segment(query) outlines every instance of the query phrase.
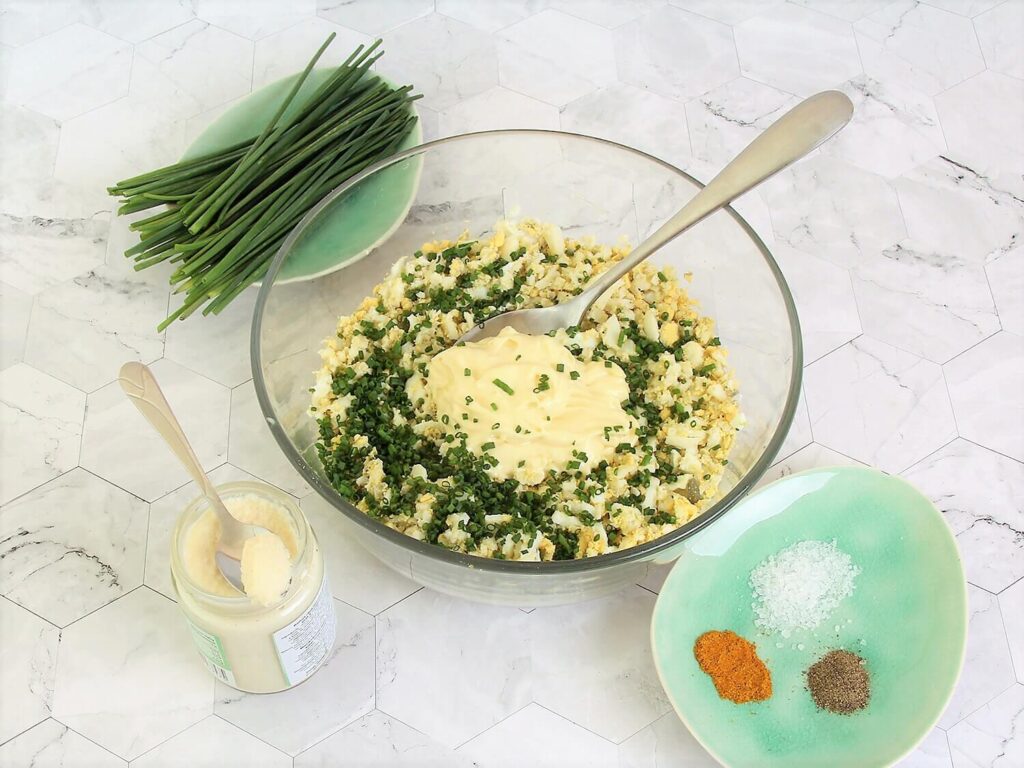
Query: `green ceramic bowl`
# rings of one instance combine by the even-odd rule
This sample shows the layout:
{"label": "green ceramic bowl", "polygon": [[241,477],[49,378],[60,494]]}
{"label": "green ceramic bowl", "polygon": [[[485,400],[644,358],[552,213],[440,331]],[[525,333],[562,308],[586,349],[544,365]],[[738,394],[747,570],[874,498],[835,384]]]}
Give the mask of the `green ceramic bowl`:
{"label": "green ceramic bowl", "polygon": [[[696,738],[722,764],[736,768],[887,766],[912,750],[934,725],[949,700],[961,668],[966,638],[966,584],[954,538],[936,508],[914,488],[898,478],[865,468],[833,468],[815,470],[785,478],[748,497],[712,526],[693,537],[659,593],[652,622],[652,645],[659,677],[677,713]],[[853,592],[817,630],[795,632],[790,638],[760,634],[754,624],[749,574],[764,558],[795,542],[809,539],[834,541],[862,569]],[[772,673],[774,696],[763,702],[737,705],[719,698],[710,678],[701,671],[691,651],[698,636],[711,629],[733,631],[755,642]],[[864,710],[845,716],[818,711],[805,687],[805,669],[832,648],[845,648],[865,658],[871,677],[871,701]]]}
{"label": "green ceramic bowl", "polygon": [[[358,198],[346,197],[346,216],[318,216],[316,225],[305,232],[277,281],[303,280],[327,274],[360,259],[391,234],[403,221],[411,206],[419,180],[421,160],[393,165],[362,186]],[[250,94],[222,114],[201,133],[183,155],[183,160],[197,157],[256,136],[272,117],[285,99],[299,76],[298,73],[272,83]],[[337,68],[325,68],[312,71],[284,116],[300,108],[312,94]],[[418,120],[398,149],[404,150],[422,143],[422,131]],[[368,73],[368,77],[391,82],[375,74]]]}

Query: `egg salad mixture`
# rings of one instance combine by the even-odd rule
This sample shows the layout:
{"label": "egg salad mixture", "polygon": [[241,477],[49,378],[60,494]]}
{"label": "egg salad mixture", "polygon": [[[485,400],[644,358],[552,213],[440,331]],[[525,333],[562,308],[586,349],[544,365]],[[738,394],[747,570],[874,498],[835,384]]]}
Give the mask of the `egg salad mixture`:
{"label": "egg salad mixture", "polygon": [[388,526],[420,540],[482,557],[539,561],[588,557],[639,545],[670,532],[699,514],[715,495],[736,432],[744,423],[736,401],[737,388],[710,319],[700,316],[671,269],[641,263],[591,307],[583,324],[543,336],[526,336],[507,329],[496,337],[466,344],[454,344],[474,323],[510,309],[549,306],[579,294],[591,278],[628,254],[630,247],[601,245],[589,238],[567,239],[554,225],[527,220],[498,223],[490,239],[431,242],[400,262],[354,313],[340,318],[336,336],[325,343],[310,410],[319,423],[319,455],[328,478],[341,495]]}

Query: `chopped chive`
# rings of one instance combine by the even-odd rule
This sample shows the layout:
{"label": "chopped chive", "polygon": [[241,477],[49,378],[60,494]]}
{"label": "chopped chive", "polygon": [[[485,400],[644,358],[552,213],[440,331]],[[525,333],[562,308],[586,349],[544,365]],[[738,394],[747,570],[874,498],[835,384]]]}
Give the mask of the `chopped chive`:
{"label": "chopped chive", "polygon": [[706,375],[713,371],[716,367],[715,363],[710,363],[703,366],[699,369],[698,373],[701,375]]}
{"label": "chopped chive", "polygon": [[562,363],[558,363],[556,366],[556,370],[561,373],[562,372],[564,372],[566,366]]}
{"label": "chopped chive", "polygon": [[572,380],[576,380],[580,378],[580,373],[577,371],[571,371],[570,373],[570,377]]}
{"label": "chopped chive", "polygon": [[668,277],[662,271],[658,271],[657,276],[662,283],[667,282],[668,282]]}
{"label": "chopped chive", "polygon": [[472,373],[471,369],[467,367],[467,368],[464,369],[464,376],[469,377]]}
{"label": "chopped chive", "polygon": [[498,407],[496,403],[492,402],[490,405],[492,410],[497,411],[498,409]]}
{"label": "chopped chive", "polygon": [[496,378],[491,382],[504,391],[509,395],[514,395],[514,390],[506,383],[500,379]]}
{"label": "chopped chive", "polygon": [[481,445],[481,450],[486,451],[490,450],[496,447],[496,443],[490,441]]}

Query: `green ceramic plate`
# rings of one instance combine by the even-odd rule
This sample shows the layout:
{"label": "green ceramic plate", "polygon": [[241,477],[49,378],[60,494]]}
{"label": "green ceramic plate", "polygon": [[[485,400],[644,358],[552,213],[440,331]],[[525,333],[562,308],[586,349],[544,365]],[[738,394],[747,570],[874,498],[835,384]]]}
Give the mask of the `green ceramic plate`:
{"label": "green ceramic plate", "polygon": [[[283,266],[278,280],[282,282],[307,279],[330,273],[363,257],[393,232],[404,219],[412,203],[418,183],[421,165],[417,157],[390,167],[359,186],[357,193],[343,196],[323,213],[295,246],[295,250]],[[257,135],[283,102],[298,77],[298,73],[260,88],[234,105],[204,130],[186,151],[182,159],[200,156]],[[322,68],[311,72],[286,114],[298,109],[336,68]],[[406,149],[422,142],[422,132],[418,120],[399,149]],[[344,207],[344,215],[329,215],[335,205]]]}
{"label": "green ceramic plate", "polygon": [[[948,701],[961,668],[966,636],[966,586],[956,544],[942,517],[927,499],[902,480],[865,468],[818,469],[778,481],[744,500],[714,525],[692,538],[661,590],[652,621],[652,644],[660,680],[679,716],[705,748],[723,764],[731,767],[814,766],[870,768],[889,765],[913,749],[934,725]],[[815,632],[796,632],[789,638],[759,634],[753,622],[749,572],[766,557],[795,542],[809,539],[833,541],[862,569],[853,592]],[[766,702],[737,705],[719,698],[709,677],[701,671],[691,651],[698,636],[710,629],[731,630],[755,642],[772,673],[774,693]],[[804,686],[804,670],[831,648],[846,648],[865,658],[871,675],[872,693],[868,707],[846,717],[817,710]]]}

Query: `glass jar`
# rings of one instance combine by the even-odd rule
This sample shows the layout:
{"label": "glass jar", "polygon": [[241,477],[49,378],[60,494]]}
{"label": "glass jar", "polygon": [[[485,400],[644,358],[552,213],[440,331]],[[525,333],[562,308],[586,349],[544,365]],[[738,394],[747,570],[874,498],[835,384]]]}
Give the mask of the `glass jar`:
{"label": "glass jar", "polygon": [[300,683],[314,673],[329,656],[335,639],[335,614],[321,551],[314,533],[302,511],[287,495],[273,487],[253,482],[235,482],[218,486],[218,492],[225,501],[240,496],[256,496],[272,503],[280,509],[295,533],[296,551],[292,561],[292,577],[289,586],[278,602],[269,606],[260,605],[244,595],[226,597],[206,591],[186,572],[184,548],[189,529],[209,508],[209,501],[203,496],[191,502],[178,519],[172,538],[170,564],[172,580],[179,605],[187,621],[198,650],[214,676],[236,689],[254,693],[268,693],[284,690]]}

